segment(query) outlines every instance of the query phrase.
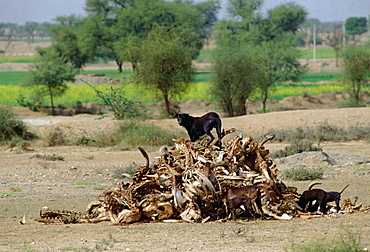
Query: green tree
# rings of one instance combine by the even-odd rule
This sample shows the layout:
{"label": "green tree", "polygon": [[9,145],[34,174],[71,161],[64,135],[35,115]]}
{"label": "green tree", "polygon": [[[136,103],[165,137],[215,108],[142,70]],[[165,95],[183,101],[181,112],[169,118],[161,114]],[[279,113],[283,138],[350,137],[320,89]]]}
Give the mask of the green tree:
{"label": "green tree", "polygon": [[360,105],[360,92],[363,85],[367,83],[367,76],[370,72],[370,49],[365,46],[349,46],[342,49],[342,60],[343,72],[342,70],[343,83],[348,86],[357,107]]}
{"label": "green tree", "polygon": [[265,77],[264,72],[264,67],[262,59],[255,49],[255,47],[246,45],[237,41],[231,36],[226,34],[226,35],[218,39],[217,48],[212,52],[212,56],[214,63],[212,67],[214,73],[212,80],[213,85],[211,91],[215,98],[219,103],[223,111],[227,113],[229,117],[240,115],[245,115],[247,112],[246,101],[259,85],[263,82]]}
{"label": "green tree", "polygon": [[244,25],[242,25],[247,32],[251,29],[251,25],[255,23],[259,19],[259,15],[257,12],[262,6],[264,1],[262,0],[229,0],[227,10],[230,16],[235,17],[240,20],[240,22]]}
{"label": "green tree", "polygon": [[[198,34],[192,37],[193,41],[189,41],[188,46],[193,48],[192,54],[193,60],[197,57],[203,44],[203,39],[209,37],[210,29],[216,20],[216,13],[219,8],[218,1],[212,0],[196,4],[191,1],[175,0],[177,1],[151,0],[87,0],[86,5],[86,10],[90,16],[99,16],[102,26],[108,34],[100,44],[100,46],[104,45],[107,48],[113,49],[114,54],[113,58],[117,61],[130,61],[134,69],[137,67],[138,44],[140,44],[139,40],[145,39],[150,31],[159,26],[163,26],[175,28],[179,27],[193,31],[192,35]],[[94,34],[96,30],[97,26],[86,30]]]}
{"label": "green tree", "polygon": [[181,95],[188,87],[193,80],[194,69],[192,67],[192,63],[191,52],[184,42],[183,37],[183,33],[187,33],[188,31],[177,29],[170,29],[166,27],[158,27],[152,31],[142,44],[141,51],[140,63],[138,66],[138,78],[141,84],[143,84],[158,91],[163,98],[167,117],[170,113],[169,98]]}
{"label": "green tree", "polygon": [[365,17],[351,17],[347,19],[346,18],[345,25],[346,33],[350,35],[352,35],[354,41],[356,42],[355,37],[355,35],[360,35],[366,32],[367,30],[367,21]]}
{"label": "green tree", "polygon": [[260,84],[259,88],[261,93],[262,107],[262,111],[266,113],[266,102],[269,95],[269,91],[275,87],[278,82],[291,80],[292,81],[298,81],[299,77],[304,73],[305,69],[297,60],[300,51],[296,49],[293,44],[292,36],[286,36],[278,40],[273,40],[266,42],[262,44],[259,51],[264,56],[263,63],[266,66],[264,71],[265,77],[264,81],[259,82]]}
{"label": "green tree", "polygon": [[305,20],[308,13],[305,8],[292,2],[286,4],[282,4],[268,11],[268,17],[265,23],[265,31],[267,38],[272,39],[280,36],[285,33],[291,33],[295,34],[298,30],[301,24],[303,24]]}
{"label": "green tree", "polygon": [[70,16],[61,16],[54,19],[59,23],[50,27],[50,33],[52,34],[52,38],[55,43],[48,50],[53,50],[59,54],[60,58],[63,58],[67,62],[71,63],[76,69],[82,68],[91,58],[91,51],[83,50],[80,41],[80,34],[79,29],[82,23],[82,19],[75,16],[74,14]]}
{"label": "green tree", "polygon": [[67,88],[66,81],[74,81],[74,77],[76,73],[74,68],[70,64],[66,63],[64,59],[52,51],[47,51],[42,54],[41,53],[40,62],[33,65],[33,70],[30,71],[26,85],[35,87],[39,93],[45,96],[48,95],[50,99],[51,109],[52,109],[51,114],[55,116],[55,109],[53,99],[53,97],[62,95]]}

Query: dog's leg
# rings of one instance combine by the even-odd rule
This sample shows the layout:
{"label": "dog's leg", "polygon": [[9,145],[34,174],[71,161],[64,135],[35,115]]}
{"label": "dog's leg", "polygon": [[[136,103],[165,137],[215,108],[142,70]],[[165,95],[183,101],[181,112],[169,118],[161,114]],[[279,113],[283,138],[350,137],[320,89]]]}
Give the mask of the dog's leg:
{"label": "dog's leg", "polygon": [[336,204],[337,209],[336,207],[337,210],[337,214],[340,210],[340,206],[339,201],[341,200],[337,199],[335,200]]}

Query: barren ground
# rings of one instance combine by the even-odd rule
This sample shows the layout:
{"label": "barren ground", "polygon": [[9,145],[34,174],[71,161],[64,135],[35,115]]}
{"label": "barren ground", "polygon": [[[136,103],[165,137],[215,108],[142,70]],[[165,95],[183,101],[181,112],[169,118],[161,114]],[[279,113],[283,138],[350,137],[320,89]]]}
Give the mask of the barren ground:
{"label": "barren ground", "polygon": [[[294,243],[305,243],[321,239],[329,240],[349,231],[356,232],[361,236],[364,247],[370,247],[370,215],[363,213],[345,214],[335,218],[324,217],[316,219],[294,219],[290,221],[278,221],[274,220],[251,222],[240,221],[236,222],[229,221],[224,223],[213,222],[202,224],[176,223],[157,223],[135,224],[124,226],[115,226],[108,222],[93,224],[57,224],[45,225],[35,221],[42,207],[47,206],[51,209],[84,211],[88,204],[102,194],[102,189],[113,187],[121,180],[112,177],[117,168],[129,166],[133,162],[140,165],[145,162],[138,150],[122,151],[112,148],[79,147],[73,146],[47,147],[35,142],[34,151],[20,153],[3,145],[0,154],[1,163],[0,176],[0,221],[2,228],[0,236],[0,251],[17,251],[98,250],[105,249],[117,251],[242,251],[283,251]],[[327,122],[336,126],[370,125],[370,108],[299,110],[248,115],[234,118],[223,118],[224,129],[235,127],[237,131],[253,137],[271,128],[295,128],[299,126],[313,126]],[[329,190],[340,190],[347,184],[351,184],[341,197],[353,199],[357,195],[360,202],[370,204],[370,172],[369,163],[353,163],[324,167],[326,171],[322,188]],[[21,118],[36,120],[31,128],[41,136],[51,127],[57,126],[70,130],[71,134],[81,131],[94,133],[109,129],[116,123],[111,116],[98,120],[99,116],[89,115],[80,115],[72,117],[51,117],[29,111],[23,108],[13,108]],[[366,142],[355,142],[333,143],[320,143],[325,152],[353,155],[370,158],[370,144]],[[65,157],[65,161],[44,161],[30,157],[36,154],[55,154]],[[180,128],[174,119],[152,121],[169,129]],[[287,185],[298,187],[300,192],[307,188],[309,181],[304,182],[284,181]],[[271,150],[283,149],[284,145],[272,142],[265,145]],[[157,150],[149,149],[151,162],[158,154]],[[28,222],[23,226],[19,222],[24,214]]]}

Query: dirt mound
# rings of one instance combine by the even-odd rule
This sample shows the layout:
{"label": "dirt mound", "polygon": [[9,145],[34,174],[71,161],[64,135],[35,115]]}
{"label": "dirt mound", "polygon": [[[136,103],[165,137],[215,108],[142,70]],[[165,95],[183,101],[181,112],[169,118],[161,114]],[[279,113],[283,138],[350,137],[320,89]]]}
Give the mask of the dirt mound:
{"label": "dirt mound", "polygon": [[90,74],[81,74],[75,76],[76,81],[68,84],[75,84],[84,85],[87,83],[92,85],[103,84],[116,85],[120,84],[120,80],[116,78],[108,77],[103,74],[102,75]]}

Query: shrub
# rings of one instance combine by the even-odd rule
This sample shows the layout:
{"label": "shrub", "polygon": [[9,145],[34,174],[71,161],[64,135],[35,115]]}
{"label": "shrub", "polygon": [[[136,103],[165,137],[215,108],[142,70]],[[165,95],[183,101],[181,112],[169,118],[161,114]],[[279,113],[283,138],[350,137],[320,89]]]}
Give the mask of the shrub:
{"label": "shrub", "polygon": [[59,160],[60,161],[64,161],[64,157],[63,156],[55,155],[57,154],[49,155],[45,155],[38,154],[31,156],[30,159],[34,158],[38,158],[51,161],[55,161]]}
{"label": "shrub", "polygon": [[58,127],[54,127],[49,133],[46,138],[47,144],[49,146],[55,146],[62,145],[66,145],[68,142],[65,135],[62,130]]}
{"label": "shrub", "polygon": [[24,93],[20,93],[18,96],[17,102],[18,102],[20,106],[28,107],[30,110],[34,111],[38,111],[39,107],[41,107],[44,101],[44,97],[38,92],[36,91],[34,91],[32,92],[26,96],[25,97]]}
{"label": "shrub", "polygon": [[17,137],[13,138],[10,142],[9,147],[12,148],[16,147],[20,149],[21,150],[27,150],[27,149],[31,144],[31,142],[27,141]]}
{"label": "shrub", "polygon": [[112,177],[117,179],[121,179],[123,178],[122,174],[126,173],[132,175],[133,175],[136,170],[141,166],[135,163],[133,163],[129,165],[129,166],[121,168],[122,167],[117,167],[114,172],[112,176]]}
{"label": "shrub", "polygon": [[177,137],[176,136],[175,132],[171,132],[160,127],[154,124],[147,121],[143,121],[136,119],[130,120],[125,120],[117,124],[117,128],[112,132],[102,132],[96,135],[93,140],[89,141],[89,145],[93,145],[98,147],[115,146],[123,150],[127,150],[131,148],[135,148],[138,146],[152,146],[173,145],[172,139]]}
{"label": "shrub", "polygon": [[274,158],[284,157],[300,153],[310,151],[322,151],[322,149],[318,147],[314,147],[312,142],[308,140],[296,139],[298,140],[293,141],[293,143],[282,150],[278,150],[270,155]]}
{"label": "shrub", "polygon": [[116,88],[111,86],[109,90],[104,92],[97,89],[93,86],[87,83],[95,92],[97,97],[102,101],[103,105],[108,106],[108,109],[113,112],[116,119],[121,120],[127,118],[141,117],[145,111],[142,106],[140,102],[136,99],[128,99],[124,89],[125,89],[126,84]]}
{"label": "shrub", "polygon": [[275,134],[275,140],[281,142],[289,142],[293,143],[299,141],[337,141],[342,141],[363,140],[370,141],[370,126],[352,126],[347,129],[331,125],[326,122],[318,126],[309,128],[307,127],[297,127],[296,129],[280,130],[271,130],[266,134],[258,137],[261,139],[266,135],[271,134]]}
{"label": "shrub", "polygon": [[295,181],[299,181],[312,180],[322,179],[323,174],[323,170],[319,168],[310,168],[310,169],[302,167],[295,167],[297,168],[288,169],[283,172],[283,176],[287,179]]}
{"label": "shrub", "polygon": [[115,140],[116,138],[117,143],[124,140],[124,142],[130,146],[134,147],[139,146],[153,146],[172,145],[173,143],[172,139],[175,138],[175,134],[171,133],[164,129],[152,123],[146,121],[132,120],[128,120],[118,124],[118,128],[115,133],[116,135]]}
{"label": "shrub", "polygon": [[77,138],[77,139],[74,144],[78,146],[82,145],[85,146],[92,145],[95,141],[95,140],[88,137],[84,135],[81,137]]}
{"label": "shrub", "polygon": [[348,231],[345,235],[341,234],[340,237],[331,241],[325,240],[318,241],[312,242],[308,244],[292,244],[291,251],[300,252],[327,252],[331,251],[342,252],[358,252],[367,250],[361,246],[361,240],[359,234]]}
{"label": "shrub", "polygon": [[9,110],[5,108],[1,107],[0,108],[0,142],[3,143],[13,140],[15,138],[26,140],[30,140],[37,137],[33,133],[29,132],[27,127],[25,123],[21,120],[17,119],[14,118],[14,114]]}

